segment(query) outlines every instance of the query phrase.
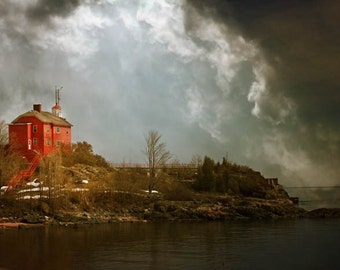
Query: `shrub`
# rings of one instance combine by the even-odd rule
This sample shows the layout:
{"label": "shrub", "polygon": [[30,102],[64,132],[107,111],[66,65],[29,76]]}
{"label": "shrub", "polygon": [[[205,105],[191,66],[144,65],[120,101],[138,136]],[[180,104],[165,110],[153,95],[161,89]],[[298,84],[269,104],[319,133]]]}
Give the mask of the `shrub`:
{"label": "shrub", "polygon": [[184,201],[193,200],[194,196],[194,194],[192,190],[186,185],[183,183],[177,181],[173,181],[172,183],[168,185],[167,189],[164,193],[164,198],[168,200],[179,201]]}
{"label": "shrub", "polygon": [[97,154],[94,154],[93,150],[92,145],[84,141],[82,142],[78,142],[74,144],[73,144],[71,152],[64,152],[63,155],[63,165],[66,166],[71,166],[75,164],[82,164],[101,167],[104,167],[108,169],[111,168],[110,164],[101,156]]}

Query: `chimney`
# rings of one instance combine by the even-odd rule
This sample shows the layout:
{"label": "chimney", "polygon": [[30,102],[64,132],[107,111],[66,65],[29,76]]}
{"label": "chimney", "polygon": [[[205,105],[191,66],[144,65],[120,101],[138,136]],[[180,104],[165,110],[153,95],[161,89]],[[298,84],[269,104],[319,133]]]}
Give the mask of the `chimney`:
{"label": "chimney", "polygon": [[40,104],[34,104],[33,106],[33,110],[40,112],[41,112],[42,108],[42,105]]}

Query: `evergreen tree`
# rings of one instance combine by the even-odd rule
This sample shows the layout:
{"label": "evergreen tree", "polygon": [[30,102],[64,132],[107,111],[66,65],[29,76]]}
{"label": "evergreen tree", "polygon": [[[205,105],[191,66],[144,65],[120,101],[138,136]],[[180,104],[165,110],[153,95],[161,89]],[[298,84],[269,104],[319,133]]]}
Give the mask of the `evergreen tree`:
{"label": "evergreen tree", "polygon": [[205,191],[214,191],[216,186],[216,182],[214,170],[215,165],[214,160],[210,158],[207,156],[205,156],[204,159],[202,166],[200,167],[198,171],[196,183],[196,187],[198,190]]}

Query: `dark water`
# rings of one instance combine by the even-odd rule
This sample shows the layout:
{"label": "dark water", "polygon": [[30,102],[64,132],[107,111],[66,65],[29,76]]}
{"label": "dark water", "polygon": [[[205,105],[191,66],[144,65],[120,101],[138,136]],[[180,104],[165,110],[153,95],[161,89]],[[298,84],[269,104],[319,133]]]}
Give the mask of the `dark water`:
{"label": "dark water", "polygon": [[202,223],[176,223],[110,224],[82,227],[77,229],[67,228],[46,227],[23,230],[12,229],[0,230],[0,269],[175,269],[340,269],[340,220],[306,220],[301,220],[266,222]]}

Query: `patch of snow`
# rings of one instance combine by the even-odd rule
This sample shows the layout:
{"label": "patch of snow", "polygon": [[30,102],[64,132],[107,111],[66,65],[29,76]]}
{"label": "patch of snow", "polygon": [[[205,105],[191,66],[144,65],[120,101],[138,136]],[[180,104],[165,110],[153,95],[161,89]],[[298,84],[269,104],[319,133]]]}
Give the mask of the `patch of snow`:
{"label": "patch of snow", "polygon": [[77,184],[88,184],[89,182],[89,180],[87,179],[81,179],[83,180],[78,180],[74,182]]}
{"label": "patch of snow", "polygon": [[87,188],[74,188],[70,190],[73,192],[80,192],[89,191],[89,189]]}
{"label": "patch of snow", "polygon": [[41,195],[43,196],[37,195],[32,196],[26,195],[18,198],[16,199],[18,200],[22,200],[35,199],[39,199],[43,198],[46,199],[49,197],[47,196]]}
{"label": "patch of snow", "polygon": [[27,189],[23,189],[17,192],[20,193],[35,192],[43,191],[47,191],[50,189],[47,187],[34,187],[36,188]]}
{"label": "patch of snow", "polygon": [[43,183],[41,182],[40,182],[38,178],[36,178],[32,181],[27,183],[28,186],[32,186],[37,187]]}
{"label": "patch of snow", "polygon": [[[158,194],[160,193],[156,190],[151,190],[151,194]],[[143,190],[143,192],[148,193],[149,193],[149,190]]]}

